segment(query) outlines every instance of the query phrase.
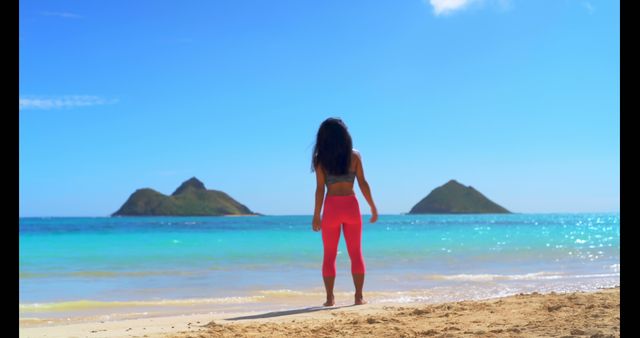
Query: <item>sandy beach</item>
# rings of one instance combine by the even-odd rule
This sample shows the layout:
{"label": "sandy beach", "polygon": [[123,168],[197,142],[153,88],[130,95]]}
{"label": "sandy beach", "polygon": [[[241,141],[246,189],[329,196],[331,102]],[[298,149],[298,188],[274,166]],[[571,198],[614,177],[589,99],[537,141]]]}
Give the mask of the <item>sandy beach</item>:
{"label": "sandy beach", "polygon": [[286,337],[368,337],[372,336],[417,337],[584,337],[620,337],[620,287],[591,292],[577,293],[524,294],[479,301],[466,301],[427,305],[418,303],[406,304],[393,303],[369,304],[362,306],[339,306],[332,308],[315,307],[292,309],[288,311],[228,314],[200,314],[142,319],[98,322],[40,327],[24,327],[20,329],[20,337],[167,337],[176,338],[199,337],[260,337],[269,336]]}

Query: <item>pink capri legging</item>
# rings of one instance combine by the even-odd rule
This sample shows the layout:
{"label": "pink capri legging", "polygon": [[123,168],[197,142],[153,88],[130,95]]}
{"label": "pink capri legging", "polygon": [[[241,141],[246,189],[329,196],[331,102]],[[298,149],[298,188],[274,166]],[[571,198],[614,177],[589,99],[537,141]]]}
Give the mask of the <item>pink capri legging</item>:
{"label": "pink capri legging", "polygon": [[353,195],[340,196],[336,195],[327,195],[324,202],[324,208],[321,223],[324,252],[322,271],[324,277],[336,277],[336,261],[341,225],[343,226],[347,248],[351,261],[351,270],[352,274],[365,274],[365,265],[361,249],[362,227],[362,219],[357,198]]}

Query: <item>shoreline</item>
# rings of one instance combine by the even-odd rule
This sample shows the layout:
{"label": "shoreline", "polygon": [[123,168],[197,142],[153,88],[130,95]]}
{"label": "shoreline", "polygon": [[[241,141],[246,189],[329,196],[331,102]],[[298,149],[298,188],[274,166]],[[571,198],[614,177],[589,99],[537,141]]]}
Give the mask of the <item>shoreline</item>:
{"label": "shoreline", "polygon": [[620,333],[620,286],[586,292],[555,293],[529,293],[488,299],[438,303],[377,303],[360,306],[344,305],[328,308],[319,306],[291,308],[285,311],[188,314],[136,319],[128,319],[30,327],[19,326],[20,337],[50,337],[79,336],[104,337],[162,337],[185,338],[191,335],[218,336],[291,336],[314,337],[326,335],[335,336],[381,336],[488,336],[492,337],[598,335],[602,337],[618,337]]}

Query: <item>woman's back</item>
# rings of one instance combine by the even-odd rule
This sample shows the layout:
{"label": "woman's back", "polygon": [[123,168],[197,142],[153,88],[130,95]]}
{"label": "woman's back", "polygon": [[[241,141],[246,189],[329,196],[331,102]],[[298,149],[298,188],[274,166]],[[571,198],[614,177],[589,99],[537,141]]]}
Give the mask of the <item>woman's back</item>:
{"label": "woman's back", "polygon": [[325,183],[327,187],[327,195],[338,195],[342,196],[355,194],[353,189],[355,178],[357,175],[357,169],[360,164],[359,157],[359,153],[354,149],[351,155],[351,164],[347,174],[341,175],[330,175],[323,167],[323,172],[325,175]]}

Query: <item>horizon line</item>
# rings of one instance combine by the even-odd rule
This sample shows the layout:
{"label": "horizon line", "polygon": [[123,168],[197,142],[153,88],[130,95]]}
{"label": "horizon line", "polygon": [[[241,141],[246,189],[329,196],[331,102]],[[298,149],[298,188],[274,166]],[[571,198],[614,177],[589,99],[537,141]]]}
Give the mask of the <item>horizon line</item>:
{"label": "horizon line", "polygon": [[[268,214],[250,215],[196,215],[192,216],[170,215],[163,215],[115,216],[106,215],[68,216],[19,216],[19,218],[104,218],[145,217],[185,217],[183,218],[192,217],[245,217],[268,216],[308,216],[312,218],[313,214]],[[408,215],[406,216],[423,215],[434,215],[438,216],[445,215],[515,215],[538,214],[585,214],[608,213],[620,213],[620,209],[616,211],[582,211],[564,212],[566,211],[558,212],[521,212],[499,213],[426,213],[422,214],[398,213],[393,213],[377,214],[380,216],[401,216]],[[372,215],[369,213],[363,213],[362,216],[367,216]]]}

